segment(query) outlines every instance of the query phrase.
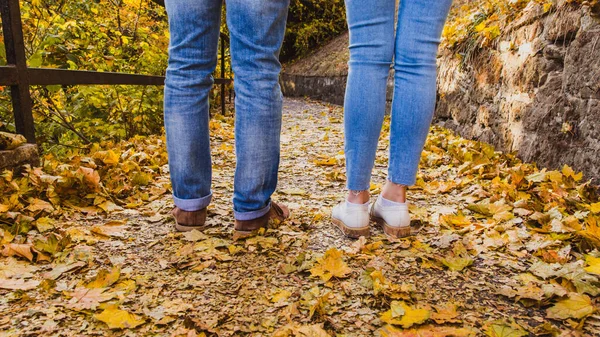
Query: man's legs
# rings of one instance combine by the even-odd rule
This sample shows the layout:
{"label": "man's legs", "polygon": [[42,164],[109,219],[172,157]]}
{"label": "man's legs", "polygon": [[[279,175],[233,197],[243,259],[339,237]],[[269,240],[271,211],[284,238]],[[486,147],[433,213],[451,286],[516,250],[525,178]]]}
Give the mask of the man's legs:
{"label": "man's legs", "polygon": [[164,105],[165,123],[170,170],[175,205],[181,210],[189,212],[198,211],[205,208],[211,202],[211,167],[209,129],[209,103],[208,96],[213,83],[212,75],[217,61],[217,48],[219,36],[222,0],[165,0],[168,15],[171,39],[169,50],[169,62],[166,75]]}
{"label": "man's legs", "polygon": [[230,33],[232,65],[235,76],[234,84],[236,95],[235,103],[236,109],[235,135],[236,139],[236,153],[237,161],[233,201],[236,220],[253,220],[263,217],[270,211],[271,205],[270,197],[276,188],[279,162],[282,109],[282,95],[278,80],[281,67],[279,60],[279,53],[284,36],[289,0],[227,0],[227,21]]}

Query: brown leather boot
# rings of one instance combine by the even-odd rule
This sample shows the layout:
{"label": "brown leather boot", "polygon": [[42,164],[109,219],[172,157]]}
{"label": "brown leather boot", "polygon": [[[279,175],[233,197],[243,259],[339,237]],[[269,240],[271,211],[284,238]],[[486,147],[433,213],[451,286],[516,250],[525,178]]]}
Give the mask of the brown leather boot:
{"label": "brown leather boot", "polygon": [[236,232],[249,233],[253,231],[257,230],[261,228],[266,228],[270,219],[274,219],[280,221],[282,221],[288,218],[290,214],[289,209],[285,205],[276,203],[272,201],[270,210],[266,214],[259,218],[250,220],[235,220],[235,228],[234,226]]}
{"label": "brown leather boot", "polygon": [[184,232],[195,230],[202,230],[206,228],[205,222],[206,220],[207,212],[206,208],[196,211],[185,211],[175,207],[171,213],[174,217],[176,222],[175,227],[177,231]]}

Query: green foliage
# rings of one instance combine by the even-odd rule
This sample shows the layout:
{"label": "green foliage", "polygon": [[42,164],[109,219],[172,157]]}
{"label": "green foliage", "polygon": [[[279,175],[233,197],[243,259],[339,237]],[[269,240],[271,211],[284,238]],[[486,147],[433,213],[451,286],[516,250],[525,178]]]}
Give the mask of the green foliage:
{"label": "green foliage", "polygon": [[[148,0],[116,0],[78,1],[30,0],[21,2],[21,8],[26,52],[29,67],[37,67],[162,75],[166,67],[168,36],[166,14],[163,8]],[[64,151],[64,147],[54,148],[54,144],[79,147],[88,143],[106,139],[128,138],[136,134],[150,134],[160,132],[162,127],[162,88],[154,86],[143,87],[131,86],[57,86],[32,87],[36,132],[40,142],[48,149]],[[8,90],[4,89],[0,94],[0,119],[8,130],[12,129],[12,115]],[[6,63],[2,54],[0,62]]]}
{"label": "green foliage", "polygon": [[347,29],[344,0],[291,0],[285,39],[281,55],[282,62],[289,61],[305,55],[316,47],[320,46]]}

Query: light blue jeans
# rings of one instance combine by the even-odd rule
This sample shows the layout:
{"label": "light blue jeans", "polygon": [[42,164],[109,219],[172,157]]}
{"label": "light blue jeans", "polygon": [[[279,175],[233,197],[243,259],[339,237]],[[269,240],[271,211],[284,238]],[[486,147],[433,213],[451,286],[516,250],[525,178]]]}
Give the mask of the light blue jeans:
{"label": "light blue jeans", "polygon": [[[236,95],[235,148],[237,160],[234,182],[234,213],[237,220],[251,220],[266,214],[270,208],[270,198],[276,187],[279,162],[282,109],[282,95],[278,80],[280,71],[279,54],[285,30],[289,0],[227,0],[227,22],[230,34],[230,44],[232,68],[235,76],[234,87]],[[211,163],[209,129],[209,93],[213,84],[213,73],[216,67],[222,0],[165,0],[169,20],[170,34],[169,59],[165,85],[164,111],[170,172],[175,205],[185,211],[194,211],[207,207],[211,200]]]}
{"label": "light blue jeans", "polygon": [[442,30],[453,0],[400,0],[396,32],[394,28],[396,0],[346,0],[347,17],[350,34],[350,61],[344,108],[345,114],[345,150],[347,170],[347,188],[352,191],[368,191],[386,106],[386,84],[392,60],[395,72],[390,134],[388,180],[396,184],[411,185],[415,183],[420,156],[429,130],[436,102],[436,58]]}

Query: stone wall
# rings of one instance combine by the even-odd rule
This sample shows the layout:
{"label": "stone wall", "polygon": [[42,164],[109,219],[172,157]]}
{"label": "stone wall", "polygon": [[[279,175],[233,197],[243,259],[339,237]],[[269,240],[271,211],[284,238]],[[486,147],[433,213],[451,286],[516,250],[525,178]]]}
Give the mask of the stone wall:
{"label": "stone wall", "polygon": [[325,76],[307,76],[296,74],[281,73],[280,82],[284,95],[290,97],[309,97],[313,99],[340,105],[343,105],[347,75],[343,75],[333,76],[335,75]]}
{"label": "stone wall", "polygon": [[491,143],[499,150],[514,152],[525,161],[536,162],[542,167],[559,168],[566,164],[583,171],[588,178],[600,179],[600,21],[588,7],[578,8],[563,6],[553,13],[545,14],[541,5],[533,5],[528,7],[524,16],[517,22],[513,23],[494,48],[480,50],[467,62],[459,59],[449,50],[440,57],[438,100],[436,118],[437,123],[456,131],[464,137]]}
{"label": "stone wall", "polygon": [[0,151],[0,170],[9,169],[19,169],[21,165],[28,164],[35,166],[39,166],[39,156],[38,149],[37,145],[33,144],[25,144],[11,150],[4,150]]}

